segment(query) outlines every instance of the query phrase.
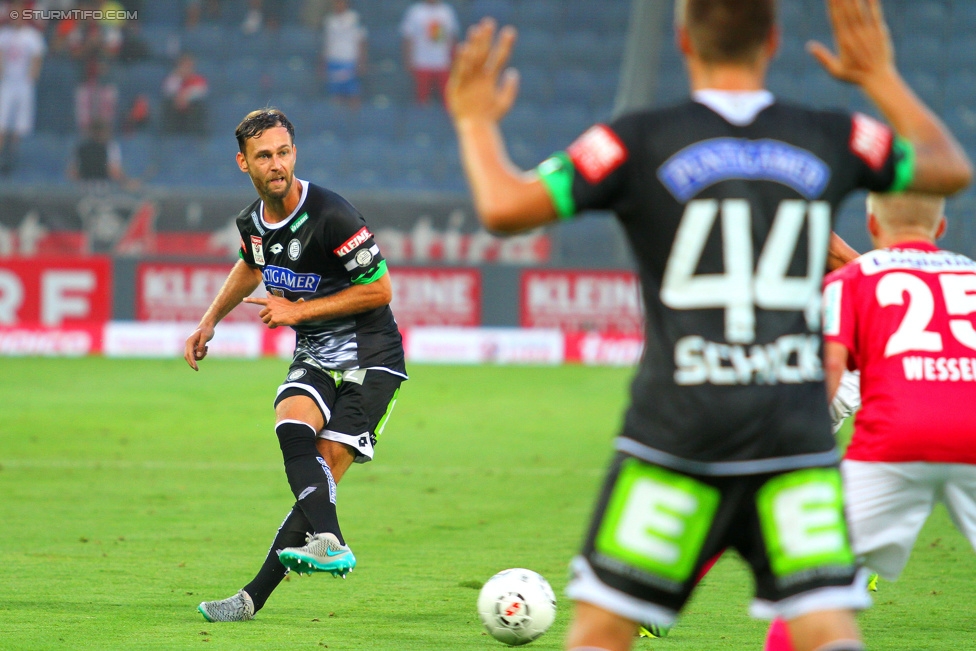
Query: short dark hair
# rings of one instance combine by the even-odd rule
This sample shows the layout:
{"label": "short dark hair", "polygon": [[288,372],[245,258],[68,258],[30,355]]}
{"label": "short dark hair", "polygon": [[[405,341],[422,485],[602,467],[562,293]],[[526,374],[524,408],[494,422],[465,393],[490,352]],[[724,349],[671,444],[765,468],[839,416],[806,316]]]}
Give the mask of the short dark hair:
{"label": "short dark hair", "polygon": [[676,21],[687,28],[689,36],[700,58],[707,63],[740,63],[753,61],[775,26],[776,16],[776,0],[679,0],[676,6],[678,13]]}
{"label": "short dark hair", "polygon": [[294,127],[282,111],[273,107],[266,107],[251,112],[242,120],[235,130],[235,134],[241,154],[246,154],[245,148],[247,139],[258,137],[269,128],[284,127],[288,132],[294,144],[295,132]]}

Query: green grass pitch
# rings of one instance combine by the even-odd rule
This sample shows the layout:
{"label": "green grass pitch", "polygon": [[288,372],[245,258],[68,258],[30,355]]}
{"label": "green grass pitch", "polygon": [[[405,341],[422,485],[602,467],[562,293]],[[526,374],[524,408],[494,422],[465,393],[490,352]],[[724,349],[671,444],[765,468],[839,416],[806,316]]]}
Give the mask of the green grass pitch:
{"label": "green grass pitch", "polygon": [[[474,608],[478,587],[494,573],[508,567],[526,566],[548,577],[561,601],[553,629],[529,648],[561,649],[571,610],[563,595],[567,562],[578,547],[623,408],[631,370],[572,366],[558,368],[413,366],[373,464],[353,467],[338,488],[342,527],[361,564],[345,582],[328,576],[295,577],[283,584],[253,622],[209,624],[195,611],[199,601],[227,597],[252,578],[291,502],[273,430],[272,396],[285,371],[285,361],[206,360],[195,374],[180,360],[2,359],[0,366],[0,649],[275,649],[466,650],[503,648],[483,633]],[[874,608],[860,617],[870,650],[975,648],[971,605],[976,599],[976,557],[940,508],[925,528],[904,577],[897,583],[882,582]],[[751,581],[738,559],[726,557],[705,580],[678,627],[664,640],[637,640],[637,649],[760,649],[766,625],[746,617]]]}

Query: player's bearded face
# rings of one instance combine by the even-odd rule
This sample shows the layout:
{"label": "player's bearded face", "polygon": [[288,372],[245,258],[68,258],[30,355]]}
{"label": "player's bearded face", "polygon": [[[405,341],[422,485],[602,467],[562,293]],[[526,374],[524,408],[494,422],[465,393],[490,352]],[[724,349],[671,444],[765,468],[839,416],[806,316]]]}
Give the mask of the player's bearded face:
{"label": "player's bearded face", "polygon": [[259,137],[251,139],[248,143],[247,171],[258,193],[265,199],[282,199],[287,196],[292,187],[294,180],[295,148],[287,131],[282,126],[273,129],[269,129]]}

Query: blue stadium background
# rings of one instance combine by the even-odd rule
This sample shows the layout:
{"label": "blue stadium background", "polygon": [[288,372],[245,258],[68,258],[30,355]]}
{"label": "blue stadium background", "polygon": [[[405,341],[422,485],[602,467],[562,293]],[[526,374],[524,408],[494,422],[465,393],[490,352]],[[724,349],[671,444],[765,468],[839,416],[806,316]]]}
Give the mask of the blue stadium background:
{"label": "blue stadium background", "polygon": [[[114,64],[110,74],[120,91],[120,113],[138,93],[149,95],[157,121],[161,84],[179,51],[193,52],[210,85],[208,134],[204,137],[163,136],[155,123],[147,132],[120,137],[126,172],[160,188],[247,188],[249,184],[230,161],[236,149],[232,131],[246,111],[269,104],[282,108],[298,127],[300,175],[343,192],[412,191],[458,195],[466,192],[454,136],[442,108],[414,106],[410,76],[402,68],[398,24],[410,0],[351,0],[369,30],[370,70],[366,78],[363,108],[353,112],[330,103],[317,70],[322,31],[300,25],[302,0],[265,1],[267,10],[275,12],[279,28],[244,37],[239,27],[246,10],[245,0],[223,0],[220,19],[185,30],[183,0],[146,0],[139,5],[139,28],[150,49],[150,60]],[[521,99],[503,125],[515,163],[527,168],[568,143],[590,123],[611,116],[627,34],[630,0],[453,0],[464,27],[486,14],[520,28],[514,63],[522,73]],[[895,41],[899,65],[911,85],[944,120],[973,155],[976,149],[976,3],[971,0],[887,0],[884,4]],[[779,6],[784,45],[769,78],[769,86],[779,97],[824,106],[850,107],[876,113],[858,91],[832,81],[803,49],[807,38],[828,39],[830,33],[823,0],[783,0]],[[74,143],[73,91],[78,79],[78,65],[69,59],[51,55],[46,59],[39,86],[36,133],[22,144],[22,165],[3,184],[66,185],[65,167]],[[655,86],[655,104],[665,104],[687,96],[687,82],[679,57],[672,44],[669,15],[662,22]],[[839,222],[839,231],[864,246],[861,202],[856,198],[848,203]],[[976,232],[965,218],[954,220],[945,246],[973,254]],[[976,207],[976,193],[971,189],[951,203],[950,217],[968,217]]]}

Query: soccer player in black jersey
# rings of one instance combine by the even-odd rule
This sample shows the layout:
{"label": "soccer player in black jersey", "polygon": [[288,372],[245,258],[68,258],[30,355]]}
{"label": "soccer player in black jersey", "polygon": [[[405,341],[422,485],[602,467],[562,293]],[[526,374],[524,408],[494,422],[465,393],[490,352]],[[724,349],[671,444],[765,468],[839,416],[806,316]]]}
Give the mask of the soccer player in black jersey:
{"label": "soccer player in black jersey", "polygon": [[[294,177],[296,154],[293,124],[277,109],[261,109],[248,114],[236,129],[238,166],[249,176],[260,198],[242,211],[236,221],[242,238],[239,259],[197,328],[186,341],[185,360],[196,371],[218,322],[242,301],[263,306],[259,316],[269,328],[291,326],[298,335],[293,361],[275,399],[276,431],[282,452],[287,479],[296,501],[277,534],[257,577],[231,598],[199,604],[199,611],[210,621],[238,621],[252,618],[291,568],[299,573],[326,572],[343,577],[355,567],[356,559],[342,537],[336,511],[336,485],[353,462],[371,461],[377,437],[382,433],[406,374],[401,337],[389,306],[393,294],[385,262],[362,216],[342,196]],[[249,297],[263,281],[267,298]]]}
{"label": "soccer player in black jersey", "polygon": [[631,113],[591,128],[566,149],[525,174],[510,162],[497,124],[516,98],[518,77],[505,69],[516,33],[486,20],[473,27],[458,51],[448,88],[448,101],[481,222],[495,231],[517,231],[554,222],[589,209],[612,209],[624,229],[637,261],[646,312],[645,351],[631,389],[631,401],[593,521],[567,592],[577,603],[567,647],[578,651],[629,650],[639,621],[670,626],[687,601],[701,565],[723,548],[733,546],[750,565],[756,580],[753,615],[784,618],[799,651],[853,651],[863,649],[853,612],[870,604],[849,543],[823,379],[819,315],[820,289],[835,207],[852,189],[954,193],[971,182],[971,166],[961,147],[900,78],[878,0],[828,0],[837,51],[811,43],[811,53],[836,78],[860,86],[894,128],[863,115],[814,110],[778,102],[764,87],[765,72],[776,50],[775,0],[680,0],[676,5],[676,38],[687,65],[693,98],[675,107]]}

